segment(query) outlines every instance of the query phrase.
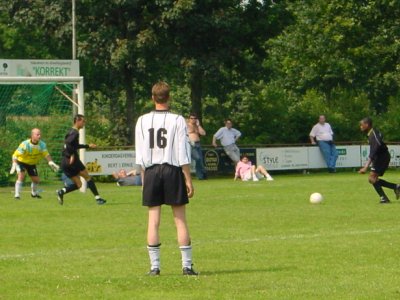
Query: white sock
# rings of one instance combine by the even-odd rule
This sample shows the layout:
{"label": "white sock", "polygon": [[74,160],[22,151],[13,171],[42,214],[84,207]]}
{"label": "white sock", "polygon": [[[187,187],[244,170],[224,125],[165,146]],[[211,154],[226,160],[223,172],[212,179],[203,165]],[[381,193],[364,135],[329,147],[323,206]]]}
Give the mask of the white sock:
{"label": "white sock", "polygon": [[192,246],[190,245],[188,246],[181,246],[179,247],[181,252],[182,260],[182,268],[192,268]]}
{"label": "white sock", "polygon": [[20,194],[22,190],[23,184],[23,183],[24,182],[20,181],[17,180],[15,184],[15,197],[20,197]]}
{"label": "white sock", "polygon": [[160,269],[160,246],[161,244],[153,246],[147,246],[148,251],[150,260],[151,268],[151,270],[156,269]]}
{"label": "white sock", "polygon": [[33,196],[37,195],[37,188],[38,184],[33,182],[32,181],[31,186],[32,195],[35,195]]}

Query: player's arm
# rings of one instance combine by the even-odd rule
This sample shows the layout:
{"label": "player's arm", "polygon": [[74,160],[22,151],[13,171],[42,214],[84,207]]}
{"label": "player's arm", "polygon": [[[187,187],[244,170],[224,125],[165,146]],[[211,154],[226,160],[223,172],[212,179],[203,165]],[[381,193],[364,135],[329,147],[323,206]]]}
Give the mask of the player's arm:
{"label": "player's arm", "polygon": [[190,168],[190,164],[186,164],[188,165],[182,165],[182,171],[184,175],[186,188],[187,189],[187,193],[189,198],[193,197],[194,193],[194,189],[191,178]]}
{"label": "player's arm", "polygon": [[21,172],[20,164],[19,166],[18,162],[18,158],[22,156],[25,152],[25,144],[23,143],[21,143],[17,149],[14,152],[12,156],[12,166],[10,170],[10,174],[14,174],[16,170],[18,174]]}
{"label": "player's arm", "polygon": [[367,172],[368,168],[370,165],[372,161],[372,160],[369,156],[368,159],[364,166],[358,171],[361,174],[365,174]]}
{"label": "player's arm", "polygon": [[45,157],[48,162],[48,164],[51,168],[53,171],[57,172],[59,170],[59,166],[55,163],[54,162],[50,154],[49,154]]}
{"label": "player's arm", "polygon": [[18,163],[18,161],[17,156],[13,155],[12,158],[12,166],[10,170],[10,174],[14,174],[15,172],[16,170],[18,175],[21,171],[21,169]]}

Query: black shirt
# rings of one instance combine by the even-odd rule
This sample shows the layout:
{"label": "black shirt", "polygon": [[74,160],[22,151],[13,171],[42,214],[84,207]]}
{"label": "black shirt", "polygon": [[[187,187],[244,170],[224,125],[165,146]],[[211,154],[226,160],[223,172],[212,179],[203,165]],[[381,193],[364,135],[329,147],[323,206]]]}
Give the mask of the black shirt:
{"label": "black shirt", "polygon": [[76,158],[78,155],[78,150],[82,148],[89,148],[89,146],[85,144],[79,144],[79,131],[75,128],[71,128],[67,134],[66,133],[64,147],[62,153],[63,157],[70,158],[73,154]]}
{"label": "black shirt", "polygon": [[370,151],[369,158],[373,161],[377,159],[377,157],[383,154],[388,153],[388,149],[386,145],[383,140],[383,136],[381,132],[377,129],[371,128],[369,132],[368,133],[368,139],[370,147]]}

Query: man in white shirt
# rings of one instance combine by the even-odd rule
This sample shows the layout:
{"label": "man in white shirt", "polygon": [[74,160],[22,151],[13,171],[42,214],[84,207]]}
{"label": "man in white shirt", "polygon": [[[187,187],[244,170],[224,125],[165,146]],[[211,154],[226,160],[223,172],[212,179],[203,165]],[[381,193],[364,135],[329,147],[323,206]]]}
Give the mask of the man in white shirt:
{"label": "man in white shirt", "polygon": [[164,203],[172,207],[177,233],[179,246],[182,258],[182,269],[183,275],[197,275],[192,266],[192,249],[186,217],[185,206],[194,193],[190,172],[191,150],[188,137],[186,121],[183,117],[169,111],[169,95],[170,89],[168,84],[164,82],[157,82],[152,89],[152,99],[155,105],[155,110],[140,117],[137,122],[135,132],[136,163],[142,166],[143,188],[143,206],[148,206],[148,231],[147,235],[148,249],[151,267],[149,275],[153,276],[160,275],[160,248],[159,229],[161,213],[161,207]]}
{"label": "man in white shirt", "polygon": [[225,153],[231,158],[235,165],[240,161],[240,151],[236,144],[236,142],[239,138],[241,136],[241,132],[231,126],[233,126],[231,119],[225,119],[225,127],[221,127],[213,136],[212,144],[215,148],[218,146],[216,141],[219,140],[224,149]]}
{"label": "man in white shirt", "polygon": [[319,115],[319,122],[315,125],[313,127],[309,135],[311,143],[315,146],[317,143],[326,162],[329,172],[332,173],[336,172],[336,163],[338,156],[337,150],[335,145],[333,141],[333,136],[334,134],[331,127],[329,123],[327,123],[324,115]]}

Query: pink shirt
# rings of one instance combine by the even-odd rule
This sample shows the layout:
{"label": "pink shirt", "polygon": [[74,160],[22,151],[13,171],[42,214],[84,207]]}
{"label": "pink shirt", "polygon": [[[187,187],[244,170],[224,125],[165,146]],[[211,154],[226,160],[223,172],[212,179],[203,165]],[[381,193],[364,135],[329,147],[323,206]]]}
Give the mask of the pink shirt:
{"label": "pink shirt", "polygon": [[236,166],[236,169],[235,174],[241,178],[243,178],[244,174],[246,174],[246,172],[250,170],[252,165],[251,161],[249,161],[246,163],[239,161]]}

